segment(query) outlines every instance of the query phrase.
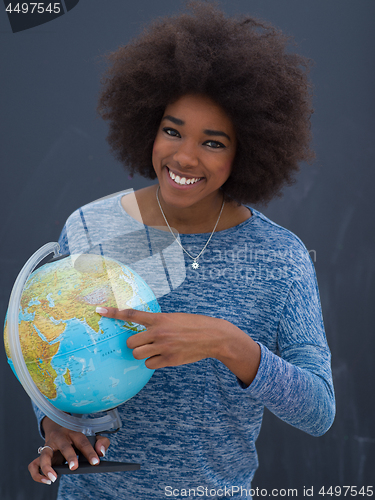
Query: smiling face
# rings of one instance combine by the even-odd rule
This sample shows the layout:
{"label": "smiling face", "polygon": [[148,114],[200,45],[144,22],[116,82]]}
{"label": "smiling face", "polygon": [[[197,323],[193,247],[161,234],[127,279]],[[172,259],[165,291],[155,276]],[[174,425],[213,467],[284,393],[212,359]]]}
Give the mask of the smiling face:
{"label": "smiling face", "polygon": [[165,203],[178,208],[190,206],[200,202],[213,203],[222,198],[219,190],[229,177],[236,151],[236,138],[233,124],[222,108],[206,96],[198,95],[185,95],[166,107],[163,117],[154,142],[152,158],[153,165],[160,185],[160,193]]}

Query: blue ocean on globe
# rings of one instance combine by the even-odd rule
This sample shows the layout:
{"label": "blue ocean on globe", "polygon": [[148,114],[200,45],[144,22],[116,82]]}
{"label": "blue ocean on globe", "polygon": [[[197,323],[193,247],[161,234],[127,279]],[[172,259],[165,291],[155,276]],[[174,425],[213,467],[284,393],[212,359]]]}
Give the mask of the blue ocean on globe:
{"label": "blue ocean on globe", "polygon": [[[18,319],[19,338],[23,357],[29,372],[39,391],[58,409],[73,414],[89,414],[109,410],[123,403],[138,393],[152,376],[153,372],[145,366],[145,360],[136,360],[126,344],[128,337],[145,330],[145,326],[100,316],[95,310],[97,306],[104,307],[132,308],[153,313],[160,313],[160,307],[152,291],[145,281],[130,268],[110,258],[96,255],[68,256],[68,258],[44,265],[31,274],[25,285],[22,295]],[[6,320],[4,336],[6,352],[10,366],[17,376],[9,348],[8,330]]]}
{"label": "blue ocean on globe", "polygon": [[[54,380],[57,390],[57,397],[50,401],[59,409],[73,413],[93,413],[116,407],[132,397],[139,392],[152,376],[153,372],[145,366],[144,361],[135,360],[125,341],[135,332],[124,328],[124,322],[103,317],[99,323],[102,333],[94,332],[84,323],[76,319],[66,321],[66,329],[60,340],[60,345],[56,355],[51,359],[51,364],[58,375]],[[68,367],[70,374],[70,384],[66,383],[64,376]]]}

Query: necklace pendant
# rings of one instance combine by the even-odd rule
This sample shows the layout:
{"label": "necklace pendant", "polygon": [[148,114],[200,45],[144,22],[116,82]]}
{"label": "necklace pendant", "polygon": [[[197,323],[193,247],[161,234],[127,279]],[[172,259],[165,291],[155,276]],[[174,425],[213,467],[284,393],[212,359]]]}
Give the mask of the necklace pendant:
{"label": "necklace pendant", "polygon": [[198,255],[194,258],[182,245],[172,230],[168,222],[161,206],[159,198],[159,194],[160,186],[158,186],[156,192],[156,197],[161,213],[168,228],[170,232],[173,236],[180,247],[193,261],[191,265],[192,269],[197,270],[200,266],[197,261],[197,260],[203,253],[207,247],[211,239],[215,232],[225,205],[225,199],[223,196],[223,200],[219,215],[216,222],[214,227],[209,237],[204,246]]}

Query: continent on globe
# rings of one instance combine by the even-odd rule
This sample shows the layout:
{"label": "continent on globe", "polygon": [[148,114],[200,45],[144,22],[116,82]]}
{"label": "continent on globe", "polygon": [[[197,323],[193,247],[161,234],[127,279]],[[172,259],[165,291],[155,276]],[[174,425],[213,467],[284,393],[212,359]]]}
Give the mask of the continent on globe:
{"label": "continent on globe", "polygon": [[[72,255],[44,265],[32,273],[26,283],[21,298],[18,329],[22,353],[29,372],[38,389],[58,409],[72,413],[93,413],[113,408],[134,396],[148,381],[153,372],[146,367],[143,360],[136,360],[125,344],[130,335],[144,330],[144,326],[103,317],[95,312],[97,305],[122,308],[134,308],[151,312],[160,312],[160,308],[152,291],[141,277],[128,267],[110,258],[91,254]],[[5,348],[9,363],[16,375],[9,350],[8,327],[6,320],[4,332]]]}

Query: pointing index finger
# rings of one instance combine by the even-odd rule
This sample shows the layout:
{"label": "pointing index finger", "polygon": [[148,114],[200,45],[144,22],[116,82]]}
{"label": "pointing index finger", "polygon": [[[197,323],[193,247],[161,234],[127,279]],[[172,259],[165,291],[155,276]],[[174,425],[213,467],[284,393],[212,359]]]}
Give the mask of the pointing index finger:
{"label": "pointing index finger", "polygon": [[136,323],[147,327],[152,325],[154,323],[154,319],[155,313],[148,312],[144,311],[140,311],[135,309],[128,309],[120,310],[116,308],[106,307],[97,307],[96,312],[103,316],[121,320],[123,321]]}

